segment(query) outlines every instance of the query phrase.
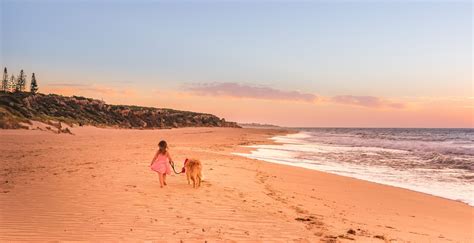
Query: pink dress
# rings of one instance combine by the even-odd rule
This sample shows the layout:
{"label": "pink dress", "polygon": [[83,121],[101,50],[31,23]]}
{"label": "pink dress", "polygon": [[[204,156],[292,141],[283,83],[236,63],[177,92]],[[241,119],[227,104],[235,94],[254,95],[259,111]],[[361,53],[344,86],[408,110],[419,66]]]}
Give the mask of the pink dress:
{"label": "pink dress", "polygon": [[171,174],[171,167],[169,163],[169,157],[164,154],[158,154],[157,158],[155,160],[151,166],[151,168],[152,170],[162,174]]}

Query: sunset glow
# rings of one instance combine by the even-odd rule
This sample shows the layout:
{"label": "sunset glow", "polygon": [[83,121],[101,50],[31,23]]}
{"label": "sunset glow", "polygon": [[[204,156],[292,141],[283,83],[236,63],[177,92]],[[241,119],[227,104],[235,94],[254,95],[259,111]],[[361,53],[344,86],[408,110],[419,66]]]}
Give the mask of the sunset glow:
{"label": "sunset glow", "polygon": [[[29,74],[35,72],[40,84],[40,92],[92,97],[116,104],[141,105],[207,112],[238,122],[255,122],[291,126],[406,127],[473,127],[474,102],[472,72],[472,2],[406,2],[402,1],[358,2],[307,2],[296,4],[277,2],[208,2],[201,4],[191,2],[145,1],[134,3],[126,1],[113,5],[106,1],[97,3],[30,2],[2,1],[2,42],[1,65],[7,67],[12,74],[24,69]],[[129,18],[121,18],[125,13]]]}

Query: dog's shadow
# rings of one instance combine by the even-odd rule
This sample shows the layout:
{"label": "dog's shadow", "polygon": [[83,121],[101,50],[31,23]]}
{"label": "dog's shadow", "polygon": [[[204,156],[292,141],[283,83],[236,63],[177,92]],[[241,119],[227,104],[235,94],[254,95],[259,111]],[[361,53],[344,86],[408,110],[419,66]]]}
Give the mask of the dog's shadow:
{"label": "dog's shadow", "polygon": [[[198,190],[202,188],[208,188],[212,187],[212,183],[208,180],[203,180],[202,179],[201,184],[199,187],[193,188],[193,184],[188,184],[186,180],[185,175],[184,178],[180,178],[178,183],[172,185],[172,187],[174,187],[180,189],[187,189]],[[180,180],[183,179],[183,181]]]}

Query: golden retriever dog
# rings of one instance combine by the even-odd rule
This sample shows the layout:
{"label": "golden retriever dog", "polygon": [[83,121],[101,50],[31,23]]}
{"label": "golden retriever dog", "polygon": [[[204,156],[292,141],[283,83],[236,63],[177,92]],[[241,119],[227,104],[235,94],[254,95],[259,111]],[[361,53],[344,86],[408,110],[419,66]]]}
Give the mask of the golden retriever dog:
{"label": "golden retriever dog", "polygon": [[190,184],[190,179],[193,183],[193,188],[199,187],[201,185],[202,177],[202,165],[200,161],[196,159],[187,159],[184,165],[185,169],[186,176],[187,178],[188,184]]}

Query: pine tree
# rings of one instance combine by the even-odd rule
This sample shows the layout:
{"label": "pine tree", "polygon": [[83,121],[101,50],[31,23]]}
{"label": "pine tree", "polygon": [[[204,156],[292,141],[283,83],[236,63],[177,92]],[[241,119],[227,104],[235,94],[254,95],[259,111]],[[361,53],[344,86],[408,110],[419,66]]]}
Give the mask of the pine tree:
{"label": "pine tree", "polygon": [[19,75],[17,79],[16,87],[15,88],[15,92],[21,92],[25,90],[26,84],[26,75],[25,75],[23,70],[21,70]]}
{"label": "pine tree", "polygon": [[30,92],[34,94],[36,94],[37,90],[38,92],[38,87],[37,82],[35,77],[35,73],[32,73],[31,83],[30,88]]}
{"label": "pine tree", "polygon": [[10,80],[8,84],[8,90],[9,92],[13,92],[15,89],[16,85],[15,78],[15,77],[12,73]]}
{"label": "pine tree", "polygon": [[7,69],[5,66],[4,70],[1,86],[1,90],[5,92],[9,91],[8,86],[8,76]]}

